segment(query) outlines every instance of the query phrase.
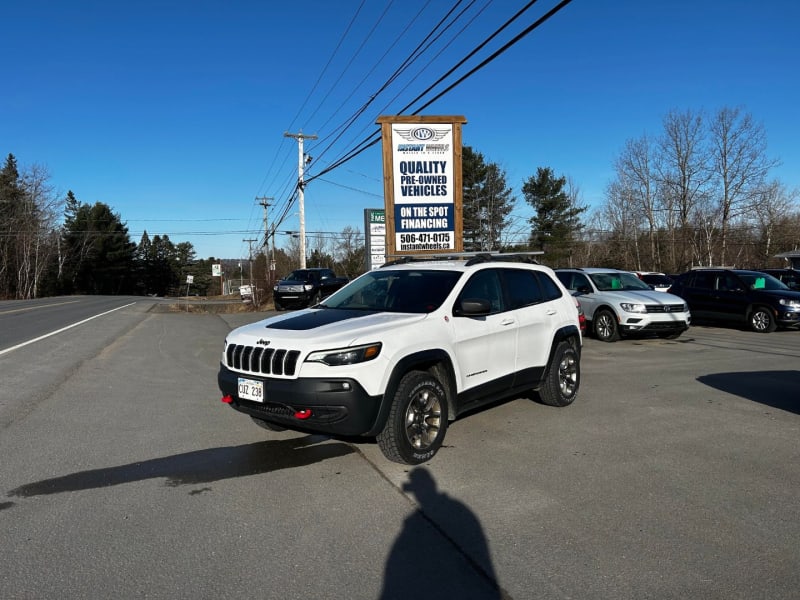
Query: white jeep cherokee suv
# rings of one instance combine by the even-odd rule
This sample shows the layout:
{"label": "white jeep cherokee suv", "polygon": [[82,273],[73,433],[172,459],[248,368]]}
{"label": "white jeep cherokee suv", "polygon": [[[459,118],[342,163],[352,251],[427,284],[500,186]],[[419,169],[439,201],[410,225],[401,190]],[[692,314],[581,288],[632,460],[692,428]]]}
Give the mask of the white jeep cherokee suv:
{"label": "white jeep cherokee suv", "polygon": [[518,255],[479,255],[468,257],[404,258],[362,275],[314,307],[270,318],[231,331],[226,339],[217,380],[225,403],[251,416],[258,425],[273,430],[288,429],[344,436],[375,436],[383,453],[393,461],[415,465],[430,459],[442,445],[448,422],[477,406],[537,390],[543,403],[557,407],[571,404],[579,391],[581,344],[577,304],[550,269]]}
{"label": "white jeep cherokee suv", "polygon": [[593,332],[598,339],[605,342],[613,342],[625,335],[654,334],[661,338],[676,339],[691,325],[690,309],[682,298],[665,292],[656,292],[633,273],[607,268],[583,268],[579,269],[556,269],[555,273],[564,286],[577,297],[584,311],[587,324],[587,331]]}

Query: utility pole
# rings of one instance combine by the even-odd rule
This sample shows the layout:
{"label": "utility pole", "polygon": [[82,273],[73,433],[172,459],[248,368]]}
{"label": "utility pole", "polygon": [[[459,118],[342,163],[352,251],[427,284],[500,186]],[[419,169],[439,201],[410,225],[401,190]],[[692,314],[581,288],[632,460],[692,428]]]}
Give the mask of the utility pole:
{"label": "utility pole", "polygon": [[306,135],[301,132],[294,134],[286,132],[283,136],[293,138],[298,141],[299,158],[298,161],[298,196],[299,210],[300,232],[300,268],[306,268],[306,250],[305,227],[304,196],[304,181],[303,177],[304,171],[304,165],[311,162],[312,157],[304,155],[303,147],[305,139],[315,140],[319,137],[315,135]]}
{"label": "utility pole", "polygon": [[249,265],[250,277],[249,275],[251,289],[255,298],[255,290],[252,289],[253,284],[252,271],[252,260],[253,256],[252,251],[252,243],[259,241],[256,239],[243,239],[243,242],[247,242],[249,246]]}
{"label": "utility pole", "polygon": [[274,259],[274,242],[273,245],[273,254],[272,259],[270,259],[269,252],[269,240],[268,217],[268,208],[272,205],[268,202],[275,199],[271,197],[256,197],[256,199],[264,209],[264,230],[265,234],[263,246],[263,252],[265,256],[267,265],[265,274],[267,279],[268,290],[271,290],[272,286],[272,262]]}

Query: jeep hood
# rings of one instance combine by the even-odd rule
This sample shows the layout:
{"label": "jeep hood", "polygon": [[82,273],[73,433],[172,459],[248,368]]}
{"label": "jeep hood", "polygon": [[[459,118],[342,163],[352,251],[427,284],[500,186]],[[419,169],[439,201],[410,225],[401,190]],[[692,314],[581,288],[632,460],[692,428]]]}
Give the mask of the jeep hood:
{"label": "jeep hood", "polygon": [[367,336],[372,342],[378,339],[388,330],[423,320],[429,315],[425,314],[395,313],[370,311],[310,308],[270,318],[238,328],[228,335],[228,340],[240,343],[254,342],[258,340],[276,341],[280,340],[293,341],[314,339],[315,345],[326,344],[347,345]]}

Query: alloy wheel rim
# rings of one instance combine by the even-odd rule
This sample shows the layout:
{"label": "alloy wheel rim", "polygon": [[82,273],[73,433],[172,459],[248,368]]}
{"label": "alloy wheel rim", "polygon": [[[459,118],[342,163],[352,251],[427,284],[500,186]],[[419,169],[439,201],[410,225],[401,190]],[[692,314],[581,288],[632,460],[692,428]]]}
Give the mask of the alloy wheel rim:
{"label": "alloy wheel rim", "polygon": [[577,362],[573,356],[568,355],[563,357],[559,365],[559,385],[562,396],[568,398],[573,395],[577,386],[577,372],[578,374]]}
{"label": "alloy wheel rim", "polygon": [[442,414],[441,402],[437,394],[427,388],[416,393],[409,404],[406,412],[405,425],[405,433],[408,440],[413,447],[418,450],[424,450],[430,447],[436,439],[440,431]]}

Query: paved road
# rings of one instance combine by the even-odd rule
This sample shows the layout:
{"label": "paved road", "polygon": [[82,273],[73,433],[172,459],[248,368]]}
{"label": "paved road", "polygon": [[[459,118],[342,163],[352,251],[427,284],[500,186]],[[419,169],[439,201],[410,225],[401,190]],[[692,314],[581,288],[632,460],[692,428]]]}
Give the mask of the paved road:
{"label": "paved road", "polygon": [[800,509],[796,500],[800,482],[800,331],[761,335],[733,329],[695,327],[678,341],[640,340],[606,344],[585,341],[582,394],[573,406],[559,410],[520,398],[463,418],[451,426],[443,449],[431,463],[415,468],[385,462],[373,441],[354,443],[317,436],[266,432],[220,402],[214,379],[224,333],[254,316],[163,313],[154,301],[140,299],[134,304],[43,340],[0,355],[0,488],[0,595],[4,598],[406,598],[410,596],[460,598],[796,598],[800,583]]}

